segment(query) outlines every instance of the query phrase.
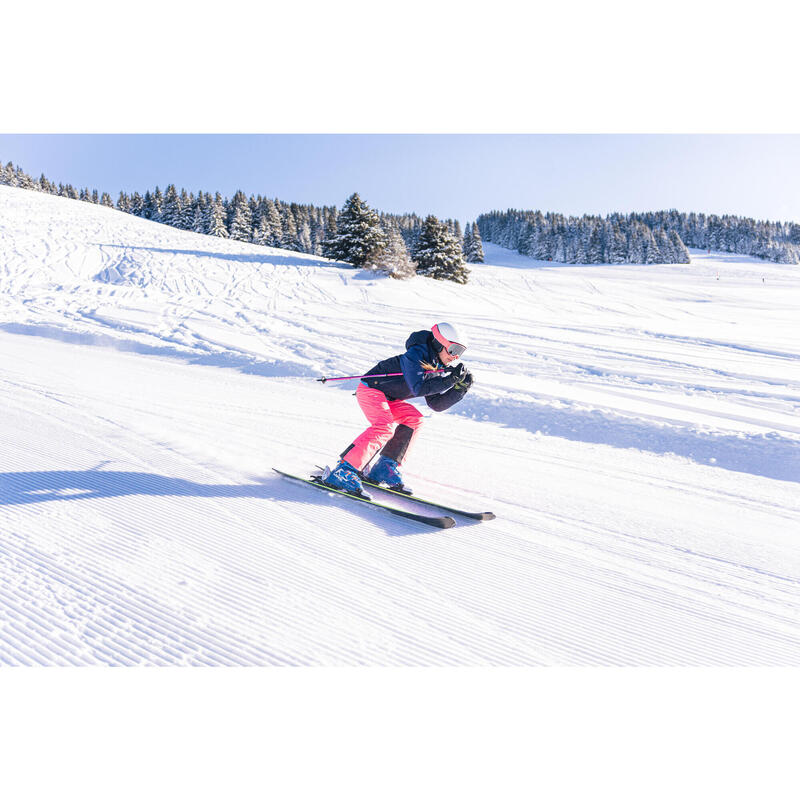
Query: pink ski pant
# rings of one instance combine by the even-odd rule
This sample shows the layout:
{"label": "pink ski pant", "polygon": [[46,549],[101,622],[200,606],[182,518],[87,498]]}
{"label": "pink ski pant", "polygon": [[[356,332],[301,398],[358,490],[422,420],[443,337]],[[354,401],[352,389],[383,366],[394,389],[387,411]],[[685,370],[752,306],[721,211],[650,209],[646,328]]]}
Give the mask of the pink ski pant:
{"label": "pink ski pant", "polygon": [[406,458],[424,418],[420,411],[412,405],[403,401],[389,401],[383,392],[368,387],[360,382],[355,395],[360,407],[370,423],[369,427],[354,440],[353,445],[344,455],[344,459],[359,471],[363,470],[372,459],[392,437],[396,425],[401,424],[410,428],[413,432],[411,442],[406,450],[402,460]]}

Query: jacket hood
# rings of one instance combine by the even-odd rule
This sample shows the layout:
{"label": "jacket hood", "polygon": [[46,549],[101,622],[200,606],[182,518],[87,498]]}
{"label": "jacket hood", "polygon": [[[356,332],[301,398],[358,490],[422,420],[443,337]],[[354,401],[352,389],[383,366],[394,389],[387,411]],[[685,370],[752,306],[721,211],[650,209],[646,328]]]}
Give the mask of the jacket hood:
{"label": "jacket hood", "polygon": [[432,346],[433,336],[430,330],[423,330],[412,333],[408,338],[405,344],[407,350],[414,346],[424,346],[435,358],[436,352]]}

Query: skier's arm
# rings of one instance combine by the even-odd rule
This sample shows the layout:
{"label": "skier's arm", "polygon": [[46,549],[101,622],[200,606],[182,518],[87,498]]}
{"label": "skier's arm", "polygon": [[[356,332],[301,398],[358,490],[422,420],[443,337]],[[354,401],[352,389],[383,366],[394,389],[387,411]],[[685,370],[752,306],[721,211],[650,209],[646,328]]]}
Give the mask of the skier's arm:
{"label": "skier's arm", "polygon": [[438,412],[446,410],[454,405],[462,399],[473,383],[472,375],[462,363],[454,372],[452,376],[456,378],[456,384],[444,393],[434,394],[426,397],[426,401],[429,407]]}

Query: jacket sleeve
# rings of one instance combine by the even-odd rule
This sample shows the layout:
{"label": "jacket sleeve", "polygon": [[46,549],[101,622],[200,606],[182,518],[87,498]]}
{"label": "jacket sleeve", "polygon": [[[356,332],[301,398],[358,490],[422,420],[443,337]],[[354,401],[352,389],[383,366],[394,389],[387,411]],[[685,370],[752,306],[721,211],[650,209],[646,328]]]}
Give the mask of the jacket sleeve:
{"label": "jacket sleeve", "polygon": [[443,393],[426,396],[426,401],[429,407],[435,411],[440,412],[448,409],[460,401],[464,396],[467,391],[454,388],[450,388],[449,390]]}
{"label": "jacket sleeve", "polygon": [[451,373],[440,375],[426,375],[421,363],[428,358],[425,348],[418,346],[413,346],[404,354],[400,356],[400,360],[404,376],[413,396],[418,397],[439,394],[446,391],[452,387],[456,380],[455,376]]}

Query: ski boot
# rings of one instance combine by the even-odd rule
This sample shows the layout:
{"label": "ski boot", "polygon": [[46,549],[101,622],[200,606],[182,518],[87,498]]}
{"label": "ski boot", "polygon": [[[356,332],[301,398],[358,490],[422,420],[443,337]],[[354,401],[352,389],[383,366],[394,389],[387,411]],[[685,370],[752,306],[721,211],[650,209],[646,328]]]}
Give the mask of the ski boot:
{"label": "ski boot", "polygon": [[412,493],[411,489],[403,484],[403,480],[398,463],[391,459],[380,455],[378,459],[365,476],[371,482],[377,484],[383,484],[389,489],[411,495]]}
{"label": "ski boot", "polygon": [[322,483],[332,488],[366,499],[372,499],[363,490],[360,473],[348,462],[341,459],[332,470],[327,466],[317,480]]}

